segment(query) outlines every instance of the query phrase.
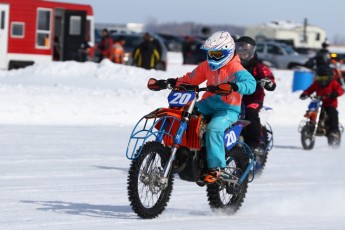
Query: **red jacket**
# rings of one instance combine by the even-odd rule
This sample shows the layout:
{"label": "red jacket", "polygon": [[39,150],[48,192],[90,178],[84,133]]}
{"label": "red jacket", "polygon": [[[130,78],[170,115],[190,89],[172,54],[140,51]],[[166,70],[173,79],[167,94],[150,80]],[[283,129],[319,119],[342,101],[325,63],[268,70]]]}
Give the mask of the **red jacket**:
{"label": "red jacket", "polygon": [[112,49],[113,41],[111,37],[103,37],[99,44],[98,45],[99,50],[100,50],[103,57],[104,58],[106,58],[111,59],[111,55]]}
{"label": "red jacket", "polygon": [[[256,64],[255,65],[248,68],[247,69],[254,77],[257,82],[261,79],[266,78],[270,79],[273,83],[275,86],[275,80],[274,76],[269,68],[265,65],[260,62],[256,62]],[[244,105],[249,105],[253,103],[263,103],[265,95],[264,88],[259,84],[257,84],[256,90],[253,94],[249,95],[244,95],[243,100]]]}
{"label": "red jacket", "polygon": [[338,102],[337,98],[332,98],[326,97],[328,96],[333,92],[337,92],[339,97],[340,96],[344,93],[344,91],[341,86],[337,81],[333,79],[328,85],[322,88],[315,80],[312,85],[303,92],[303,94],[311,95],[314,91],[319,96],[327,96],[325,97],[327,98],[323,99],[323,107],[332,107],[337,108]]}

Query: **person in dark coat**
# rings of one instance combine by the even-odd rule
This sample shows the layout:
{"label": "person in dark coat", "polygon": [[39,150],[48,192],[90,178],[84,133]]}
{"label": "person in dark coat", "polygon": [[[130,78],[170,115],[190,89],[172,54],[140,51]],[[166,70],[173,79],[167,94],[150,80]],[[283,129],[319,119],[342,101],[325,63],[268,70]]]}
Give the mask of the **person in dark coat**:
{"label": "person in dark coat", "polygon": [[133,61],[135,66],[147,69],[152,69],[156,67],[156,65],[160,59],[160,55],[158,50],[156,46],[153,42],[153,38],[152,37],[149,33],[145,33],[144,37],[144,41],[137,47],[134,49],[133,56]]}
{"label": "person in dark coat", "polygon": [[323,42],[322,44],[322,48],[317,52],[315,56],[309,59],[305,65],[307,67],[314,70],[322,66],[329,66],[331,63],[331,57],[330,53],[328,49],[329,44],[327,42]]}
{"label": "person in dark coat", "polygon": [[241,60],[241,64],[252,74],[258,84],[254,93],[250,95],[244,95],[242,101],[245,108],[245,119],[251,122],[247,129],[244,132],[244,137],[245,141],[249,146],[252,150],[254,154],[259,154],[263,152],[263,150],[259,148],[261,133],[261,124],[259,114],[259,112],[263,105],[265,94],[264,90],[273,91],[276,87],[275,79],[273,74],[270,69],[257,58],[256,49],[256,44],[255,40],[248,36],[244,36],[239,38],[236,42],[236,51],[239,56]]}
{"label": "person in dark coat", "polygon": [[183,64],[189,64],[192,62],[190,61],[193,57],[192,56],[192,51],[194,43],[194,39],[190,36],[187,36],[182,44],[182,50],[183,60]]}

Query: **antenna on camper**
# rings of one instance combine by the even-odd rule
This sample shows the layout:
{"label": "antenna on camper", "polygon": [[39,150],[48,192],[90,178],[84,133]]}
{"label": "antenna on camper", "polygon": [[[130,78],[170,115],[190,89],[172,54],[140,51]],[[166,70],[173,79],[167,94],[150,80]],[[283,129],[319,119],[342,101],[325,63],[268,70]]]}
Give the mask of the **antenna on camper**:
{"label": "antenna on camper", "polygon": [[307,43],[307,22],[308,24],[307,19],[306,17],[304,20],[303,35],[303,43]]}

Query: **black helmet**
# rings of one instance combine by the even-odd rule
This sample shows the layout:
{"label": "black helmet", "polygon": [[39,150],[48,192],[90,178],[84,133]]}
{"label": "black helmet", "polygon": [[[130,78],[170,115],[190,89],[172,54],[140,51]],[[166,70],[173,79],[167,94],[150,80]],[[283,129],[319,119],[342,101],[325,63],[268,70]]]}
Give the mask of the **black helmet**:
{"label": "black helmet", "polygon": [[243,36],[236,40],[236,43],[239,42],[241,42],[249,44],[253,46],[256,46],[256,43],[254,39],[248,36]]}
{"label": "black helmet", "polygon": [[244,37],[240,37],[236,42],[236,51],[239,56],[241,60],[241,62],[244,67],[248,66],[250,61],[254,56],[256,49],[256,44],[255,40],[250,37],[246,36],[242,36]]}
{"label": "black helmet", "polygon": [[318,84],[322,87],[324,87],[332,80],[333,76],[333,70],[329,66],[325,65],[317,68],[316,73],[316,80]]}
{"label": "black helmet", "polygon": [[330,44],[326,41],[322,43],[322,48],[324,48],[324,49],[328,47],[329,45]]}

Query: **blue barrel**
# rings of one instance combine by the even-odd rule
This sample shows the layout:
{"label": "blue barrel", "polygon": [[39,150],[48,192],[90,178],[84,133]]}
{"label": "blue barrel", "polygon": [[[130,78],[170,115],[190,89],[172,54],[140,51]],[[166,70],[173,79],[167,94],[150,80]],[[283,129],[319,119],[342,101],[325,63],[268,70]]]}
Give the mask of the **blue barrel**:
{"label": "blue barrel", "polygon": [[303,70],[296,70],[294,71],[293,82],[292,91],[294,92],[300,90],[304,90],[308,88],[312,83],[314,79],[314,76],[312,72],[311,71]]}

